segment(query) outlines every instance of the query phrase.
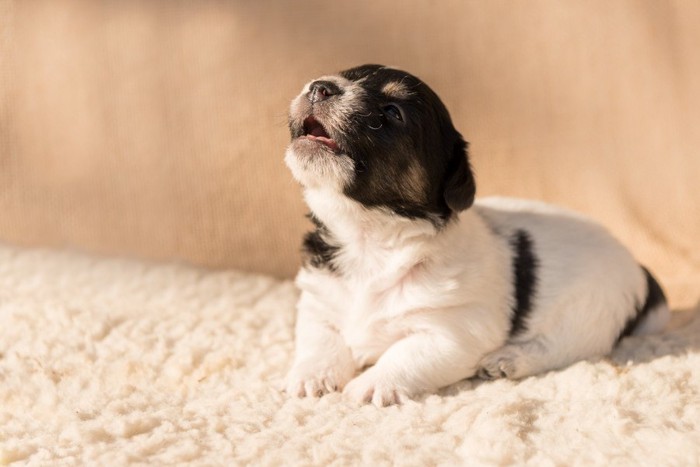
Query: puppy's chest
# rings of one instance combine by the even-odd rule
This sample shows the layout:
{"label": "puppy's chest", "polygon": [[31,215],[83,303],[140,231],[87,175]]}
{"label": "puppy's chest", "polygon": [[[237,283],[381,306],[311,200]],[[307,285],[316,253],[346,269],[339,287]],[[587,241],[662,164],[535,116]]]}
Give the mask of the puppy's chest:
{"label": "puppy's chest", "polygon": [[356,363],[359,368],[369,364],[373,364],[388,347],[404,335],[401,317],[410,311],[411,307],[403,300],[403,292],[394,288],[382,291],[373,290],[369,283],[367,288],[352,287],[350,293],[340,305],[340,331],[346,343],[350,348]]}
{"label": "puppy's chest", "polygon": [[427,308],[434,297],[432,292],[421,279],[419,271],[410,270],[398,277],[375,277],[371,280],[355,280],[346,282],[347,294],[340,305],[340,320],[339,327],[346,344],[350,347],[358,367],[374,363],[389,346],[411,332],[406,316]]}

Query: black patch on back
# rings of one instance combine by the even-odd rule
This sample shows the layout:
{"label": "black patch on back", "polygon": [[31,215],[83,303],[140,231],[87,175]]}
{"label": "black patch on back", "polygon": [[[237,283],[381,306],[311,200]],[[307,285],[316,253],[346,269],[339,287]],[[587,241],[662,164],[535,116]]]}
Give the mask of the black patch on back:
{"label": "black patch on back", "polygon": [[332,261],[340,248],[331,244],[327,241],[331,235],[326,226],[311,213],[307,217],[313,222],[315,229],[309,232],[304,236],[302,248],[306,261],[307,265],[316,268],[329,270],[335,272],[336,268]]}
{"label": "black patch on back", "polygon": [[645,267],[640,265],[645,275],[647,284],[647,295],[643,304],[637,305],[635,314],[628,319],[617,340],[617,344],[625,337],[630,336],[635,329],[654,308],[662,304],[666,303],[666,297],[661,287],[657,281]]}
{"label": "black patch on back", "polygon": [[511,239],[510,243],[513,250],[513,260],[512,264],[514,283],[514,294],[515,302],[511,319],[511,327],[509,335],[513,337],[527,329],[525,321],[532,308],[532,303],[535,292],[537,277],[538,260],[534,252],[533,243],[529,234],[524,230],[517,230]]}

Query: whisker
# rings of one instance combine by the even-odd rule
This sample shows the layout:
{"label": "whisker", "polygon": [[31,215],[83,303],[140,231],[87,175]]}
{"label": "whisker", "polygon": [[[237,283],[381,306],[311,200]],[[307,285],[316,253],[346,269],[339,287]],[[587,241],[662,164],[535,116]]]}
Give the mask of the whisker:
{"label": "whisker", "polygon": [[289,115],[286,113],[275,112],[274,116],[274,120],[275,125],[282,126],[288,126],[289,122]]}

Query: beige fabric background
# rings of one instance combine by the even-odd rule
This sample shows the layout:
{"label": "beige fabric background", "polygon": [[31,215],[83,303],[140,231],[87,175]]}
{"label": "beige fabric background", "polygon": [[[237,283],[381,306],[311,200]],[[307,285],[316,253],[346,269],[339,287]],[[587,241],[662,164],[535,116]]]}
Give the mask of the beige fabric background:
{"label": "beige fabric background", "polygon": [[318,75],[366,62],[378,62],[404,68],[425,79],[444,99],[456,123],[470,143],[480,193],[522,196],[554,202],[582,211],[604,223],[662,278],[676,306],[693,305],[700,294],[700,51],[700,3],[693,1],[438,1],[237,1],[0,1],[0,242],[75,248],[93,252],[185,261],[207,266],[230,267],[290,277],[299,266],[298,241],[306,226],[300,193],[281,161],[287,137],[285,109],[305,81]]}

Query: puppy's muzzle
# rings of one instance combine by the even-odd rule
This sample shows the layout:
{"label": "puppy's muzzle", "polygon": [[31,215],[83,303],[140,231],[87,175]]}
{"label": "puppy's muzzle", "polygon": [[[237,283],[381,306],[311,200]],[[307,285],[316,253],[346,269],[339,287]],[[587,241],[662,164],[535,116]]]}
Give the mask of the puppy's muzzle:
{"label": "puppy's muzzle", "polygon": [[330,81],[324,80],[318,80],[311,83],[309,87],[308,97],[311,103],[323,101],[333,96],[342,94],[342,89],[336,84]]}

